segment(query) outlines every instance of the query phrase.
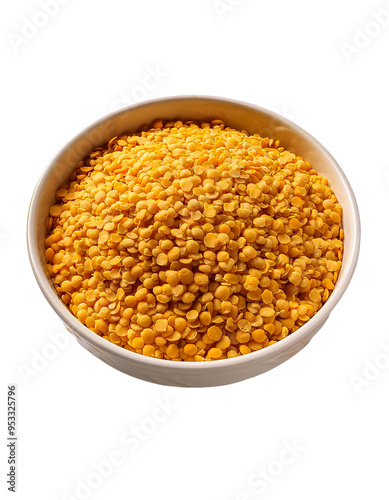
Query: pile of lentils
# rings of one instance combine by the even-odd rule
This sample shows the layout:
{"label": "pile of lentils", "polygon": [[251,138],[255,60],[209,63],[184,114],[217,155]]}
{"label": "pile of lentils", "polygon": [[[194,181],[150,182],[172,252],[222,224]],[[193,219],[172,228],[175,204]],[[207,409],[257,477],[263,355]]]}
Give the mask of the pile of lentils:
{"label": "pile of lentils", "polygon": [[335,285],[341,265],[343,246],[342,209],[327,180],[319,175],[306,160],[279,146],[279,142],[227,127],[220,119],[208,123],[155,121],[150,129],[134,134],[112,138],[106,146],[95,149],[88,158],[78,163],[68,183],[59,188],[47,221],[46,256],[48,269],[59,296],[78,320],[104,339],[132,352],[161,359],[184,361],[198,361],[230,358],[260,350],[283,339],[310,320],[327,300]]}

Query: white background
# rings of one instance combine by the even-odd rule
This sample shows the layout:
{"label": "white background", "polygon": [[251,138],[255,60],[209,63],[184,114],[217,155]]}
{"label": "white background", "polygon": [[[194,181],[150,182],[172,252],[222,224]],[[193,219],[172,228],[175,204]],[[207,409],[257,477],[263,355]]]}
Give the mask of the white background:
{"label": "white background", "polygon": [[[389,105],[389,27],[377,25],[372,12],[384,11],[382,19],[389,24],[388,0],[266,1],[245,0],[133,1],[52,0],[58,11],[45,20],[39,0],[20,0],[1,4],[1,177],[0,184],[1,340],[1,496],[6,490],[6,385],[18,385],[18,499],[43,500],[78,498],[222,500],[364,498],[387,499],[389,370],[385,348],[388,342],[388,259],[387,202],[389,191],[388,127]],[[191,390],[156,386],[119,373],[88,353],[69,336],[41,293],[30,270],[25,243],[26,213],[35,184],[53,155],[80,130],[126,101],[192,93],[236,98],[266,107],[289,117],[321,141],[339,162],[353,186],[361,212],[363,237],[359,266],[348,290],[324,327],[306,349],[285,364],[256,378],[227,387]],[[31,369],[59,331],[69,343],[38,369],[23,376],[23,370]],[[176,407],[163,423],[154,424],[150,420],[158,400],[169,400]],[[122,443],[122,434],[139,425],[149,432],[136,449]],[[102,479],[94,473],[94,463],[106,461],[116,450],[123,459]],[[150,68],[164,74],[152,89],[145,89],[142,83]],[[268,472],[264,483],[258,480],[260,468]],[[76,486],[89,481],[94,486],[89,491]],[[25,28],[31,19],[42,26]],[[297,445],[295,457],[286,449]]]}

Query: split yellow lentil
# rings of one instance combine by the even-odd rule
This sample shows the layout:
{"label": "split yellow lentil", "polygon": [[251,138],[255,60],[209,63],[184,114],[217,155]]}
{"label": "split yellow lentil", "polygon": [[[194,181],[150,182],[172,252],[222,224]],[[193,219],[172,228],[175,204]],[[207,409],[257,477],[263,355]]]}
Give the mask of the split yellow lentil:
{"label": "split yellow lentil", "polygon": [[134,134],[112,138],[106,146],[95,149],[86,159],[78,163],[67,184],[58,188],[56,204],[50,208],[47,221],[46,256],[48,269],[58,294],[78,320],[104,339],[133,352],[162,359],[197,361],[231,358],[259,350],[280,341],[306,323],[320,308],[332,292],[341,267],[343,247],[342,209],[327,180],[318,174],[307,161],[280,146],[278,141],[226,127],[219,119],[208,123],[156,122],[150,129]]}

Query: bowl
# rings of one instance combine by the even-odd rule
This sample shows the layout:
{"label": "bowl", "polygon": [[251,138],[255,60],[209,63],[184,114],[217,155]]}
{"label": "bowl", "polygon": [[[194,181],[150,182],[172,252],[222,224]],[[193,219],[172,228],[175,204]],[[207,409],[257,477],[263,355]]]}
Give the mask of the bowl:
{"label": "bowl", "polygon": [[[355,269],[358,257],[360,241],[360,222],[357,204],[348,180],[336,161],[320,143],[297,125],[275,113],[254,105],[228,99],[202,96],[178,96],[149,101],[120,110],[99,120],[79,134],[62,149],[45,170],[34,191],[28,216],[27,231],[27,241],[30,260],[36,279],[44,295],[67,329],[85,349],[109,365],[129,375],[147,381],[170,386],[199,387],[223,385],[237,382],[263,373],[286,361],[304,348],[324,324],[347,288]],[[227,125],[239,130],[246,130],[249,134],[258,133],[262,136],[279,139],[281,145],[311,162],[316,171],[329,180],[330,184],[343,208],[344,254],[340,273],[332,294],[319,311],[305,324],[296,331],[277,343],[252,353],[229,359],[199,362],[188,362],[157,359],[131,352],[115,345],[90,330],[75,318],[58,296],[46,268],[44,241],[46,232],[45,222],[50,207],[55,201],[55,194],[58,187],[66,183],[76,164],[94,148],[102,145],[115,136],[138,131],[143,126],[150,125],[155,119],[209,121],[216,118],[224,121]]]}

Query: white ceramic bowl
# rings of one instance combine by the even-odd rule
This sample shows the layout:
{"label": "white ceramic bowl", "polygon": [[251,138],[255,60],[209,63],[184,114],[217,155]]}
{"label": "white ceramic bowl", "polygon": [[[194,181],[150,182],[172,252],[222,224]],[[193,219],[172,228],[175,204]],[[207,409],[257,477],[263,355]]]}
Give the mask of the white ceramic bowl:
{"label": "white ceramic bowl", "polygon": [[[335,160],[321,144],[301,128],[288,120],[272,112],[250,104],[219,98],[200,96],[182,96],[149,101],[115,112],[93,124],[68,143],[52,161],[39,181],[32,198],[28,219],[27,234],[29,256],[34,273],[40,287],[47,300],[62,320],[67,330],[73,334],[81,345],[104,362],[125,373],[143,380],[166,385],[199,387],[229,384],[264,373],[289,359],[304,347],[322,326],[348,286],[357,262],[360,242],[360,223],[358,209],[353,192],[343,172]],[[46,269],[44,254],[45,222],[50,207],[55,201],[57,187],[67,182],[70,174],[78,162],[95,147],[102,145],[114,136],[138,131],[141,126],[151,124],[154,119],[171,119],[209,121],[216,118],[237,129],[279,139],[282,146],[310,161],[315,169],[328,179],[343,208],[344,248],[343,263],[337,284],[328,300],[313,318],[289,336],[273,345],[252,353],[234,358],[207,362],[183,362],[157,359],[137,354],[119,347],[95,334],[75,318],[57,295]]]}

